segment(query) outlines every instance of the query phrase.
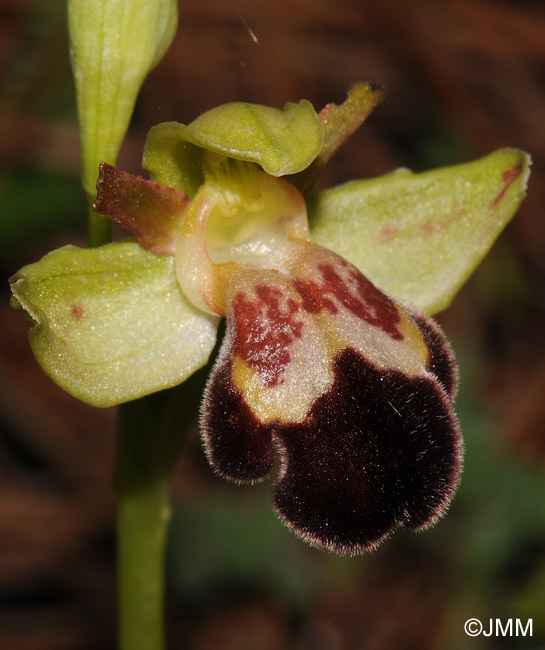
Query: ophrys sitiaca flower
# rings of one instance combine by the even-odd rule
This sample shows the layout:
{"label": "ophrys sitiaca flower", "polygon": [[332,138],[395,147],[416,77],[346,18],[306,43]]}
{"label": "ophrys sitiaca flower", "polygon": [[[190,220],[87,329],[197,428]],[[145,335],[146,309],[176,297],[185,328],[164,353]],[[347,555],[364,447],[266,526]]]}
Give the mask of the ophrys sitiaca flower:
{"label": "ophrys sitiaca flower", "polygon": [[[432,524],[447,509],[460,476],[462,443],[452,404],[456,388],[456,372],[451,350],[438,326],[422,313],[448,302],[522,199],[528,161],[523,153],[505,149],[476,163],[421,175],[404,172],[303,197],[323,163],[377,101],[379,88],[359,85],[342,107],[328,107],[317,117],[308,102],[288,106],[282,111],[236,103],[208,112],[188,127],[171,123],[155,127],[148,140],[144,161],[157,184],[102,165],[96,209],[129,227],[142,243],[123,242],[88,251],[71,247],[56,251],[13,277],[15,300],[39,323],[30,336],[38,359],[55,380],[81,399],[106,407],[178,383],[203,364],[213,348],[219,316],[227,319],[226,334],[206,389],[200,419],[209,461],[220,475],[238,482],[258,482],[271,472],[276,454],[281,458],[280,474],[274,489],[275,508],[289,526],[312,544],[339,552],[357,553],[375,546],[399,525],[420,529]],[[391,297],[360,270],[382,258],[386,279],[401,259],[407,269],[385,287],[404,302]],[[326,248],[313,241],[311,234],[332,247]],[[450,246],[452,260],[441,253]],[[424,267],[428,279],[418,280]],[[337,237],[330,229],[338,221]]]}

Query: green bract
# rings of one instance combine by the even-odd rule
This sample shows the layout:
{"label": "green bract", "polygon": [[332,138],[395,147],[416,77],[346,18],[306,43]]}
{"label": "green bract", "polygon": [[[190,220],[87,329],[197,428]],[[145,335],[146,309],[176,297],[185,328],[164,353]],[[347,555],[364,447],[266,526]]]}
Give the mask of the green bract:
{"label": "green bract", "polygon": [[176,281],[173,256],[160,256],[131,241],[89,249],[67,246],[50,253],[36,263],[26,266],[10,279],[13,293],[12,306],[27,312],[36,324],[30,331],[30,343],[35,356],[47,374],[71,395],[95,406],[105,407],[131,400],[146,394],[178,384],[206,363],[215,343],[218,318],[203,314],[184,297]]}
{"label": "green bract", "polygon": [[120,146],[128,126],[138,92],[146,75],[158,62],[168,47],[175,33],[177,25],[177,0],[68,0],[68,12],[72,64],[76,85],[82,145],[83,183],[87,193],[93,193],[99,164],[104,161],[115,164]]}
{"label": "green bract", "polygon": [[214,108],[200,116],[188,126],[174,122],[163,123],[151,129],[144,150],[143,165],[157,183],[174,187],[192,197],[203,182],[200,155],[202,149],[240,160],[257,163],[273,177],[296,173],[308,167],[321,151],[324,137],[322,125],[311,104],[306,99],[297,103],[287,103],[283,110],[240,102],[233,102]]}
{"label": "green bract", "polygon": [[334,250],[357,266],[378,286],[387,293],[425,313],[434,314],[446,308],[516,211],[524,196],[529,173],[530,157],[517,149],[503,149],[474,162],[418,174],[405,170],[399,170],[379,178],[352,182],[311,196],[308,203],[311,232],[315,241]]}

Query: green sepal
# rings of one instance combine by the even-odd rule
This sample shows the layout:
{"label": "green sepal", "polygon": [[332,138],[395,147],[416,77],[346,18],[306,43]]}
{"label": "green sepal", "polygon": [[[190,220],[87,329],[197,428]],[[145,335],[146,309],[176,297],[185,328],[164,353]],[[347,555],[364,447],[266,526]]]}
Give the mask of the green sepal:
{"label": "green sepal", "polygon": [[151,128],[147,136],[143,154],[142,167],[149,172],[152,179],[160,185],[174,188],[192,198],[204,182],[204,175],[202,169],[202,149],[188,142],[183,139],[183,125],[176,122],[165,122]]}
{"label": "green sepal", "polygon": [[29,334],[31,347],[38,362],[47,374],[67,392],[85,402],[98,407],[112,406],[178,384],[206,363],[215,343],[219,318],[205,314],[190,304],[177,284],[173,256],[157,255],[132,240],[90,249],[67,246],[49,253],[36,263],[26,266],[10,279],[13,294],[12,306],[28,313],[35,324]]}
{"label": "green sepal", "polygon": [[175,122],[160,123],[149,132],[144,151],[143,166],[156,182],[176,188],[192,197],[203,181],[200,165],[199,150],[206,150],[240,160],[258,163],[269,175],[278,176],[296,173],[308,167],[320,152],[323,142],[323,127],[312,105],[305,99],[297,103],[287,103],[283,109],[279,109],[241,102],[233,102],[211,109],[186,126]]}
{"label": "green sepal", "polygon": [[501,149],[477,161],[418,174],[402,169],[379,178],[351,182],[310,196],[308,200],[311,232],[316,242],[332,249],[356,265],[385,292],[427,314],[436,313],[448,307],[454,296],[490,248],[497,237],[515,213],[524,197],[531,161],[529,155],[517,149]]}

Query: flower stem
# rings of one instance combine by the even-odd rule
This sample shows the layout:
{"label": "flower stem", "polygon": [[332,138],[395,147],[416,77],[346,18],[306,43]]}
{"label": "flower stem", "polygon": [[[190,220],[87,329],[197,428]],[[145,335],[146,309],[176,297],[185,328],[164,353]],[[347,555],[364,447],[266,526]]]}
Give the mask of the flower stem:
{"label": "flower stem", "polygon": [[180,434],[173,436],[173,395],[171,390],[121,405],[118,420],[117,459],[115,480],[118,499],[118,557],[120,650],[163,650],[165,646],[164,619],[164,567],[165,543],[170,513],[169,484],[172,471],[178,456]]}
{"label": "flower stem", "polygon": [[119,406],[115,484],[118,501],[118,562],[120,650],[165,650],[164,617],[165,587],[165,573],[164,566],[166,537],[171,510],[169,494],[170,480],[184,440],[184,434],[195,420],[205,381],[209,370],[209,366],[196,372],[180,386],[144,397]]}
{"label": "flower stem", "polygon": [[96,213],[93,209],[93,202],[97,198],[89,195],[87,197],[88,212],[87,224],[88,242],[90,247],[95,247],[103,245],[112,241],[112,224],[111,220]]}

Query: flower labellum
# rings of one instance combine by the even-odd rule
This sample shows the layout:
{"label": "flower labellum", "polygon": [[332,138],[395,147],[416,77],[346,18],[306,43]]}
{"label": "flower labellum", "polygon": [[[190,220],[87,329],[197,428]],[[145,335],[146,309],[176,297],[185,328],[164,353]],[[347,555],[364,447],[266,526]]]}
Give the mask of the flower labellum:
{"label": "flower labellum", "polygon": [[[177,274],[184,293],[200,308],[227,317],[227,333],[207,387],[202,412],[202,428],[208,459],[219,474],[236,482],[258,482],[270,473],[277,452],[283,461],[274,493],[275,508],[291,529],[314,545],[338,552],[355,553],[372,548],[402,524],[419,530],[433,523],[446,509],[458,484],[463,446],[451,404],[456,388],[456,372],[451,352],[438,326],[386,296],[356,268],[334,252],[312,243],[308,234],[305,203],[298,191],[282,179],[274,179],[248,164],[211,157],[213,172],[194,198],[186,215],[176,254]],[[247,230],[257,222],[259,231]]]}

